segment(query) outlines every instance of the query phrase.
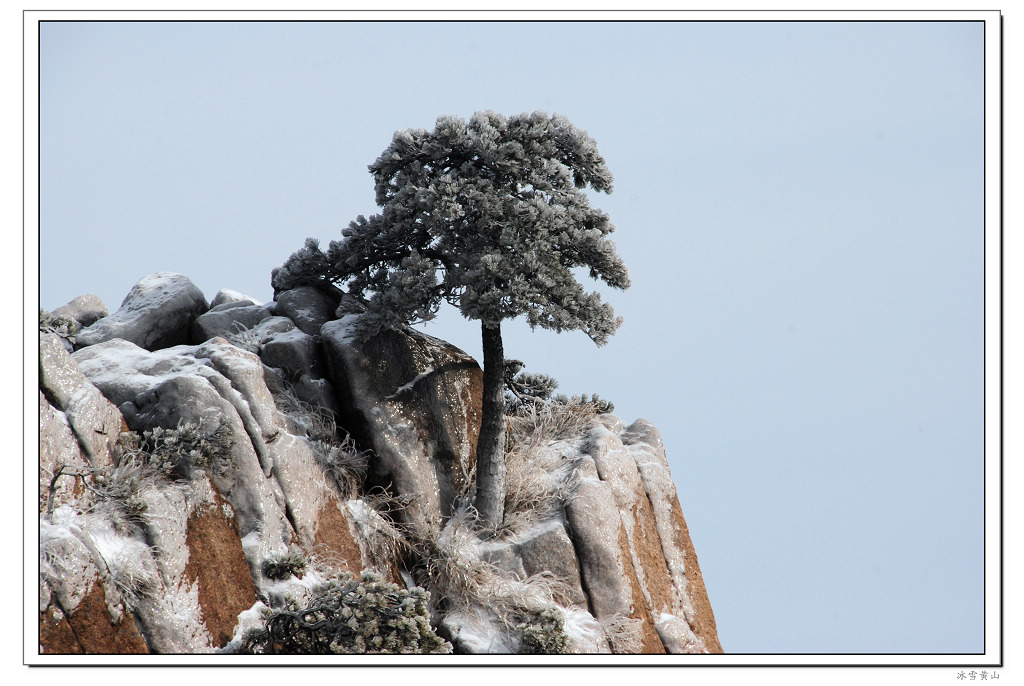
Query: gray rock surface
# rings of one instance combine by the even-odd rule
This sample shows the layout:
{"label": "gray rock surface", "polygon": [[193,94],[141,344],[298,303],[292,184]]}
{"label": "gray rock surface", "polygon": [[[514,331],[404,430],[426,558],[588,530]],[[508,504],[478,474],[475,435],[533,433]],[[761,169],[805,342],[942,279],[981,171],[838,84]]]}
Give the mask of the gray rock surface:
{"label": "gray rock surface", "polygon": [[299,329],[310,335],[318,335],[323,324],[335,318],[335,311],[338,306],[339,299],[311,286],[304,286],[279,293],[276,297],[277,313],[292,320]]}
{"label": "gray rock surface", "polygon": [[124,339],[148,350],[153,350],[189,343],[191,325],[198,316],[208,310],[209,306],[202,292],[185,275],[169,272],[159,272],[142,278],[131,290],[117,311],[95,322],[77,334],[76,346],[90,346],[116,338]]}
{"label": "gray rock surface", "polygon": [[[77,483],[73,477],[65,476],[54,479],[58,471],[75,473],[91,466],[84,456],[64,413],[52,407],[40,391],[39,398],[39,446],[40,452],[39,475],[39,503],[40,511],[45,511],[75,499]],[[53,484],[53,493],[49,492]]]}
{"label": "gray rock surface", "polygon": [[221,289],[210,302],[210,308],[214,309],[221,305],[231,303],[236,303],[262,305],[262,303],[251,297],[234,290],[228,289]]}
{"label": "gray rock surface", "polygon": [[342,407],[341,424],[376,456],[371,463],[371,480],[413,500],[405,513],[412,527],[423,534],[437,531],[452,513],[457,495],[468,487],[468,476],[475,464],[475,450],[481,409],[482,373],[476,361],[453,345],[414,331],[385,331],[365,343],[351,334],[358,314],[324,324],[321,330],[331,380]]}
{"label": "gray rock surface", "polygon": [[558,520],[552,520],[545,525],[530,532],[529,536],[519,541],[516,546],[526,577],[548,572],[567,586],[568,596],[567,600],[574,606],[586,608],[587,600],[583,592],[579,569],[579,565],[573,545],[562,522]]}
{"label": "gray rock surface", "polygon": [[113,464],[112,451],[121,431],[123,419],[121,413],[82,373],[57,336],[50,334],[40,334],[40,390],[54,409],[63,413],[78,442],[81,451],[92,467],[108,467]]}
{"label": "gray rock surface", "polygon": [[243,302],[225,302],[196,317],[191,327],[191,340],[195,343],[201,343],[217,336],[228,337],[254,327],[270,316],[269,310],[264,306]]}
{"label": "gray rock surface", "polygon": [[573,498],[566,504],[566,515],[578,558],[581,578],[589,596],[590,606],[594,615],[600,620],[610,620],[618,616],[629,617],[633,610],[630,580],[625,573],[620,538],[621,523],[611,486],[597,479],[587,478],[580,480]]}
{"label": "gray rock surface", "polygon": [[81,327],[86,327],[109,315],[108,309],[98,296],[90,294],[77,297],[65,305],[57,308],[50,313],[54,316],[69,316],[78,322]]}
{"label": "gray rock surface", "polygon": [[305,375],[312,379],[320,379],[326,377],[326,369],[320,345],[314,337],[298,329],[268,334],[260,346],[260,356],[265,364],[282,370],[288,379],[295,380]]}

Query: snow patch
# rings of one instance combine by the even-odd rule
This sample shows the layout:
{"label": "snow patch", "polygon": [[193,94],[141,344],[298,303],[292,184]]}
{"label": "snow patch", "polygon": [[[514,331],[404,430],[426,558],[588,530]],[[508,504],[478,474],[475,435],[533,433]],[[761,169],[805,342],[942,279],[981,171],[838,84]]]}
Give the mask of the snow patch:
{"label": "snow patch", "polygon": [[444,618],[441,625],[452,635],[452,642],[458,644],[461,650],[473,654],[508,654],[516,652],[517,642],[503,628],[496,615],[488,609],[476,607],[467,612],[451,613]]}
{"label": "snow patch", "polygon": [[410,390],[421,381],[435,372],[434,368],[429,366],[426,370],[420,373],[410,381],[395,390],[393,393],[386,397],[387,400],[395,399],[403,393]]}
{"label": "snow patch", "polygon": [[564,608],[558,607],[563,617],[564,630],[568,638],[570,652],[580,654],[611,653],[610,647],[603,626],[590,612],[577,608]]}

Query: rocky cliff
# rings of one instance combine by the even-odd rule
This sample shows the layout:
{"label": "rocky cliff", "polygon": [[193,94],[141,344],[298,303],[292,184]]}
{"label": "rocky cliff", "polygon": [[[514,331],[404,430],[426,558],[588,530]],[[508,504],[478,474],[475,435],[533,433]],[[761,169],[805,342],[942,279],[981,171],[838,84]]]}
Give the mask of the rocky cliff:
{"label": "rocky cliff", "polygon": [[482,375],[478,362],[450,344],[410,329],[385,332],[366,342],[352,334],[360,306],[308,287],[282,292],[266,305],[229,290],[210,301],[182,274],[158,273],[142,279],[113,314],[96,297],[83,295],[40,321],[39,653],[228,653],[307,652],[676,653],[721,652],[712,613],[657,429],[644,419],[627,424],[587,403],[542,403],[508,417],[506,522],[496,531],[482,531],[470,506],[480,417]]}

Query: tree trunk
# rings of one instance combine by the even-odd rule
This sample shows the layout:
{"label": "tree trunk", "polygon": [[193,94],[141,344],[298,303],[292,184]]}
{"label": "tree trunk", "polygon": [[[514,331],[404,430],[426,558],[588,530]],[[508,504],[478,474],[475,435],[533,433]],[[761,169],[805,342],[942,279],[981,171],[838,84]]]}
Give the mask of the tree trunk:
{"label": "tree trunk", "polygon": [[494,529],[502,524],[504,516],[505,482],[505,421],[504,370],[505,364],[500,323],[493,326],[482,324],[483,353],[484,360],[483,377],[483,396],[481,426],[477,447],[476,488],[475,506],[485,527]]}

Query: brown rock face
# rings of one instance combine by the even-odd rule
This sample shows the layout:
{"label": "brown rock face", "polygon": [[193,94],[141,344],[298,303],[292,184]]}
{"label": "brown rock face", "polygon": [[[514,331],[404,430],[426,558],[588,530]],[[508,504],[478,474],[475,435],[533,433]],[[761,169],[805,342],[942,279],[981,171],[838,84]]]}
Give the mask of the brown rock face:
{"label": "brown rock face", "polygon": [[54,603],[40,614],[40,632],[39,649],[41,654],[144,654],[149,652],[144,638],[137,628],[131,614],[125,614],[115,621],[110,620],[103,586],[97,579],[90,590],[75,609],[65,614]]}
{"label": "brown rock face", "polygon": [[689,597],[695,611],[693,630],[704,642],[709,653],[724,653],[718,637],[715,618],[700,570],[698,560],[680,504],[677,498],[672,504],[676,530],[675,544],[683,553],[687,562],[686,575]]}
{"label": "brown rock face", "polygon": [[249,609],[257,601],[256,590],[240,541],[238,526],[234,519],[226,517],[221,498],[216,495],[216,503],[194,513],[187,519],[186,544],[189,550],[189,558],[184,575],[186,582],[197,584],[199,605],[207,628],[216,647],[223,647],[231,640],[241,612]]}
{"label": "brown rock face", "polygon": [[324,504],[317,519],[318,523],[313,544],[314,549],[335,560],[345,569],[355,574],[359,573],[364,567],[359,546],[352,534],[349,521],[339,507],[338,500],[331,498]]}

